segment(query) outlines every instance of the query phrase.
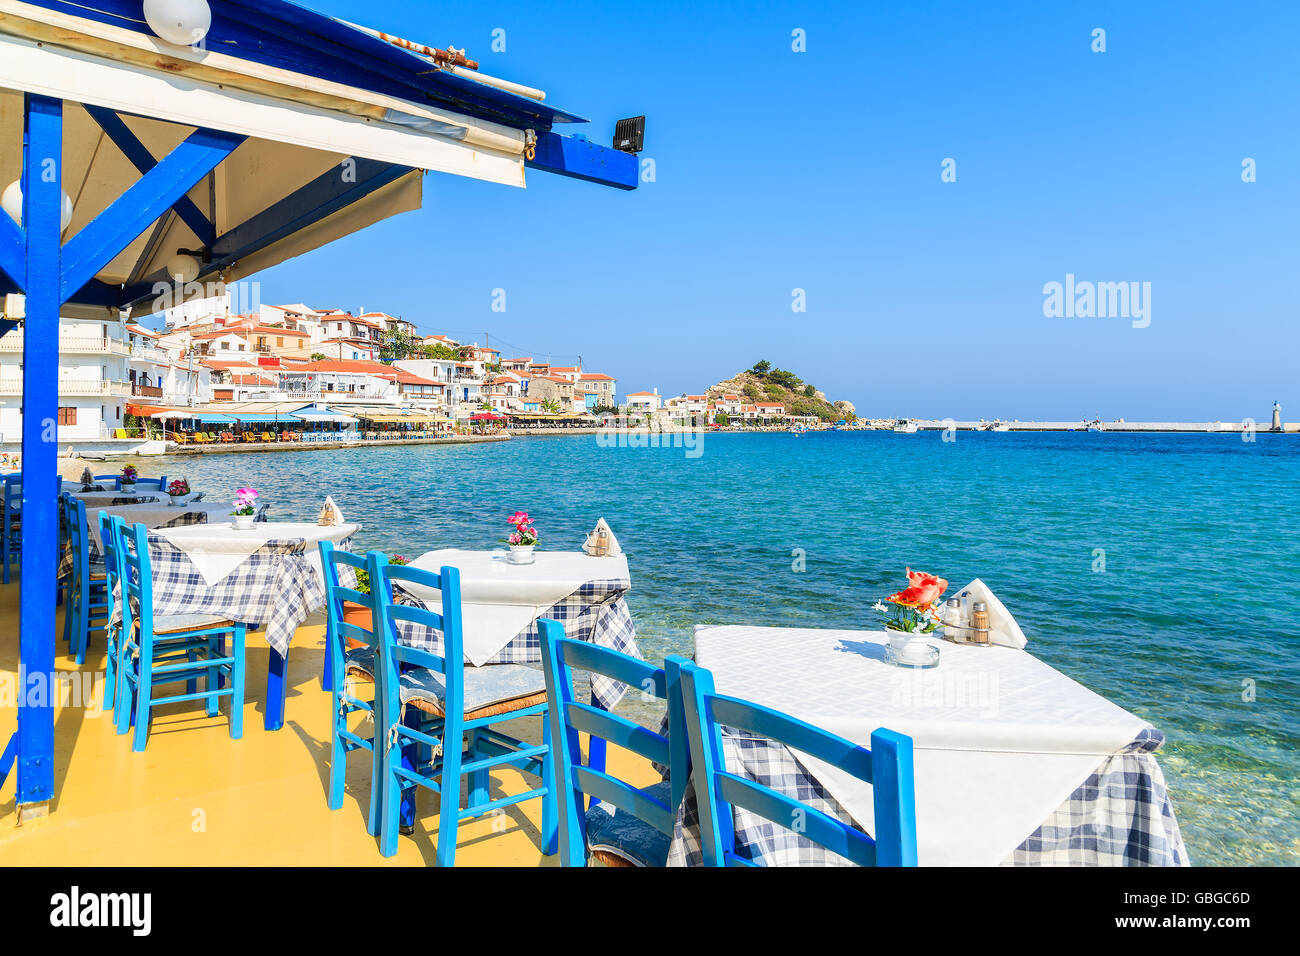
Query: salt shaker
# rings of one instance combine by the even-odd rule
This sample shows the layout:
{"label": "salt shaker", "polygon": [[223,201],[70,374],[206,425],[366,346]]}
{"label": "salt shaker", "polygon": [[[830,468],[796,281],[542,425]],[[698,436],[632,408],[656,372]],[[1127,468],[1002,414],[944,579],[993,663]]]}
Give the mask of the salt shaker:
{"label": "salt shaker", "polygon": [[961,610],[961,602],[956,598],[950,598],[945,602],[944,619],[945,626],[949,639],[956,641],[961,641],[965,638],[963,634],[964,622]]}

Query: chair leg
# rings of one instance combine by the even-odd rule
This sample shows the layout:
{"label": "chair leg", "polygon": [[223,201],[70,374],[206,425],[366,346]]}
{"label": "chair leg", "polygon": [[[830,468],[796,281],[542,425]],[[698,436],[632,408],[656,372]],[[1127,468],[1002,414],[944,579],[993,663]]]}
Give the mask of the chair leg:
{"label": "chair leg", "polygon": [[373,714],[372,726],[374,734],[372,741],[371,783],[367,825],[367,830],[373,837],[381,834],[381,805],[383,789],[383,765],[382,761],[384,740],[383,729],[385,725],[381,711],[381,696],[376,693],[372,702]]}
{"label": "chair leg", "polygon": [[116,690],[117,658],[117,648],[118,642],[117,631],[109,624],[106,633],[106,659],[103,706],[103,710],[108,711],[114,709]]}
{"label": "chair leg", "polygon": [[[346,771],[346,751],[340,732],[347,728],[347,719],[342,712],[342,688],[336,688],[331,696],[333,707],[331,719],[331,750],[328,807],[332,810],[339,810],[343,805]],[[374,795],[374,783],[372,770],[372,806]]]}
{"label": "chair leg", "polygon": [[558,851],[558,808],[557,803],[558,793],[554,755],[552,744],[550,722],[546,713],[541,715],[542,723],[542,742],[548,749],[543,759],[542,772],[543,785],[548,789],[542,800],[541,848],[543,855],[550,856]]}
{"label": "chair leg", "polygon": [[232,650],[233,663],[232,672],[231,717],[230,734],[232,739],[242,739],[245,683],[245,648],[246,628],[242,623],[237,625],[233,635]]}
{"label": "chair leg", "polygon": [[137,672],[136,694],[134,713],[135,729],[134,727],[133,750],[142,753],[146,748],[149,729],[152,691],[152,676],[151,669],[141,657]]}
{"label": "chair leg", "polygon": [[[469,778],[469,793],[467,807],[473,807],[487,803],[489,799],[489,772],[485,769],[471,771]],[[470,730],[469,741],[469,751],[473,760],[487,755],[480,753],[480,733],[478,729]]]}
{"label": "chair leg", "polygon": [[125,735],[128,731],[134,711],[135,701],[133,693],[131,680],[127,673],[127,668],[134,668],[135,659],[127,660],[124,648],[120,653],[114,716],[116,734]]}
{"label": "chair leg", "polygon": [[[204,692],[210,695],[206,699],[206,716],[215,718],[219,713],[219,700],[215,692],[220,689],[222,665],[212,665],[204,670]],[[223,637],[215,637],[208,640],[205,650],[208,660],[225,656],[223,652],[224,641]]]}
{"label": "chair leg", "polygon": [[395,762],[401,760],[400,748],[389,749],[386,722],[376,727],[376,746],[381,752],[382,774],[381,826],[380,845],[381,854],[386,857],[392,857],[396,854],[398,838],[400,793],[400,779],[395,772]]}
{"label": "chair leg", "polygon": [[443,758],[440,785],[440,813],[438,842],[436,858],[440,867],[454,867],[458,828],[460,803],[462,735],[458,733],[454,737],[443,732]]}

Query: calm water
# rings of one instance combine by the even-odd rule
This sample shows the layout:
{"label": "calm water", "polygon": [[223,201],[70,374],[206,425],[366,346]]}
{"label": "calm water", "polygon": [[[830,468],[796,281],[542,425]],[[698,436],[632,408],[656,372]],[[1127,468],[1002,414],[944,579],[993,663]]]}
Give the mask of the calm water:
{"label": "calm water", "polygon": [[[495,548],[507,530],[503,517],[519,508],[535,516],[545,547],[574,550],[599,516],[606,516],[629,556],[634,583],[629,600],[646,657],[689,651],[695,622],[856,628],[877,626],[869,604],[901,586],[904,564],[937,572],[959,585],[981,576],[1018,617],[1035,655],[1162,729],[1169,740],[1160,757],[1194,864],[1297,863],[1300,852],[1300,437],[1262,435],[1252,444],[1230,435],[967,434],[947,444],[936,434],[822,433],[707,436],[698,459],[678,449],[601,448],[593,437],[525,438],[495,445],[366,449],[288,454],[216,455],[167,461],[166,473],[188,476],[196,488],[223,495],[251,483],[273,504],[272,518],[311,517],[328,491],[350,519],[366,525],[357,544],[412,556],[439,547]],[[806,551],[806,571],[793,571],[795,549]]]}

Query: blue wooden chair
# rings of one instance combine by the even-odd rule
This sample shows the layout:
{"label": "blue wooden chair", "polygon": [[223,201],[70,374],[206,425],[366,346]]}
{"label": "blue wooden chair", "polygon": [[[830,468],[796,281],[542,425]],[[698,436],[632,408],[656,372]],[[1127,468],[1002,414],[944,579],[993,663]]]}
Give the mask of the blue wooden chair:
{"label": "blue wooden chair", "polygon": [[158,478],[137,478],[135,485],[135,491],[157,491],[166,492],[168,479],[165,475]]}
{"label": "blue wooden chair", "polygon": [[106,627],[106,666],[103,710],[116,710],[117,691],[121,664],[120,658],[122,645],[121,637],[126,619],[126,613],[119,614],[117,622],[113,622],[115,600],[114,591],[119,585],[122,576],[121,565],[115,542],[121,531],[114,528],[114,522],[124,525],[124,520],[119,516],[110,516],[106,511],[99,511],[98,517],[102,553],[106,572],[105,594],[109,609],[109,621]]}
{"label": "blue wooden chair", "polygon": [[[679,672],[686,659],[670,656],[662,669],[612,650],[566,638],[561,623],[543,618],[538,621],[547,686],[551,739],[555,750],[561,860],[565,866],[586,866],[588,853],[608,866],[665,866],[677,813],[689,778],[689,753],[679,683]],[[574,668],[610,677],[667,702],[668,734],[667,738],[631,721],[575,699],[571,672]],[[648,760],[669,767],[668,780],[640,789],[583,763],[578,734],[585,733],[612,742]],[[584,793],[599,800],[584,811]]]}
{"label": "blue wooden chair", "polygon": [[[705,866],[756,866],[755,862],[736,852],[732,807],[743,809],[793,831],[861,866],[916,866],[917,860],[912,738],[881,728],[872,733],[870,750],[790,716],[754,703],[716,694],[711,672],[690,662],[681,667],[681,684],[699,812],[701,842]],[[875,839],[819,810],[725,768],[721,726],[764,736],[832,765],[873,786]]]}
{"label": "blue wooden chair", "polygon": [[[232,740],[242,736],[245,677],[245,625],[213,615],[202,614],[159,616],[153,614],[153,587],[146,526],[140,523],[129,528],[123,523],[114,525],[117,534],[114,543],[124,586],[124,610],[127,614],[121,645],[117,717],[117,731],[124,734],[133,715],[135,724],[133,750],[144,751],[153,709],[164,704],[194,700],[205,700],[208,716],[216,717],[221,696],[231,697],[229,730]],[[186,693],[155,696],[157,686],[186,681]],[[231,654],[225,655],[225,636],[232,636]],[[198,679],[204,680],[204,690],[197,690]]]}
{"label": "blue wooden chair", "polygon": [[[335,548],[330,541],[323,541],[319,544],[326,588],[327,615],[325,685],[332,690],[332,725],[330,774],[328,804],[333,811],[343,806],[347,754],[358,749],[370,751],[372,769],[367,831],[374,835],[379,835],[379,810],[381,751],[376,750],[373,736],[365,738],[348,729],[349,716],[358,712],[370,714],[372,728],[381,728],[384,720],[376,711],[381,699],[377,692],[369,702],[353,696],[348,678],[374,685],[376,670],[376,640],[372,632],[344,620],[344,601],[350,601],[373,609],[373,596],[339,584],[339,566],[348,566],[359,572],[366,570],[366,559]],[[349,640],[360,642],[360,647],[348,647]]]}
{"label": "blue wooden chair", "polygon": [[[384,725],[381,776],[381,853],[391,857],[397,850],[400,791],[405,783],[440,793],[440,817],[436,860],[441,867],[454,865],[459,822],[536,798],[542,798],[542,852],[553,855],[557,837],[554,770],[548,721],[542,719],[542,745],[531,746],[496,730],[492,725],[522,717],[544,717],[546,705],[545,679],[540,671],[517,663],[468,668],[464,665],[459,571],[448,566],[435,573],[406,566],[389,565],[385,555],[372,551],[367,556],[375,633],[379,640],[378,696]],[[509,765],[540,778],[542,785],[512,796],[489,798],[489,770]],[[401,620],[440,631],[443,639],[443,656],[399,644],[396,627]],[[393,603],[392,582],[408,582],[440,591],[442,612]],[[427,769],[417,770],[409,752],[426,747],[431,757]],[[460,807],[461,779],[469,779],[468,805]],[[404,712],[407,707],[419,712],[419,719]],[[469,734],[468,752],[463,749],[465,734]]]}
{"label": "blue wooden chair", "polygon": [[22,473],[4,475],[3,484],[3,506],[4,510],[0,535],[0,558],[3,564],[3,583],[8,584],[11,579],[11,568],[17,565],[20,559],[21,543]]}
{"label": "blue wooden chair", "polygon": [[122,480],[120,474],[110,474],[94,476],[95,483],[106,482],[111,483],[111,490],[122,491]]}
{"label": "blue wooden chair", "polygon": [[72,573],[69,583],[65,608],[65,624],[70,621],[70,653],[75,656],[78,666],[84,664],[90,641],[91,632],[107,628],[110,606],[107,589],[107,567],[102,561],[92,561],[89,548],[90,536],[84,502],[63,494],[64,514],[69,546],[73,556]]}

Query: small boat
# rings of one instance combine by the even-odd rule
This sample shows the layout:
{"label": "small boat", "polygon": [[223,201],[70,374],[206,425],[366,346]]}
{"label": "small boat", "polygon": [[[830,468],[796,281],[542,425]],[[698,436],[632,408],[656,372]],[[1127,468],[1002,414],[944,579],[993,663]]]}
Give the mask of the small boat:
{"label": "small boat", "polygon": [[995,432],[1009,432],[1011,429],[1009,424],[1002,423],[999,421],[995,421],[992,426],[991,430]]}
{"label": "small boat", "polygon": [[898,420],[893,427],[893,432],[904,434],[912,434],[917,432],[919,427],[916,422],[908,420]]}
{"label": "small boat", "polygon": [[1087,423],[1087,432],[1100,432],[1104,431],[1103,425],[1099,419],[1096,419],[1091,422]]}

